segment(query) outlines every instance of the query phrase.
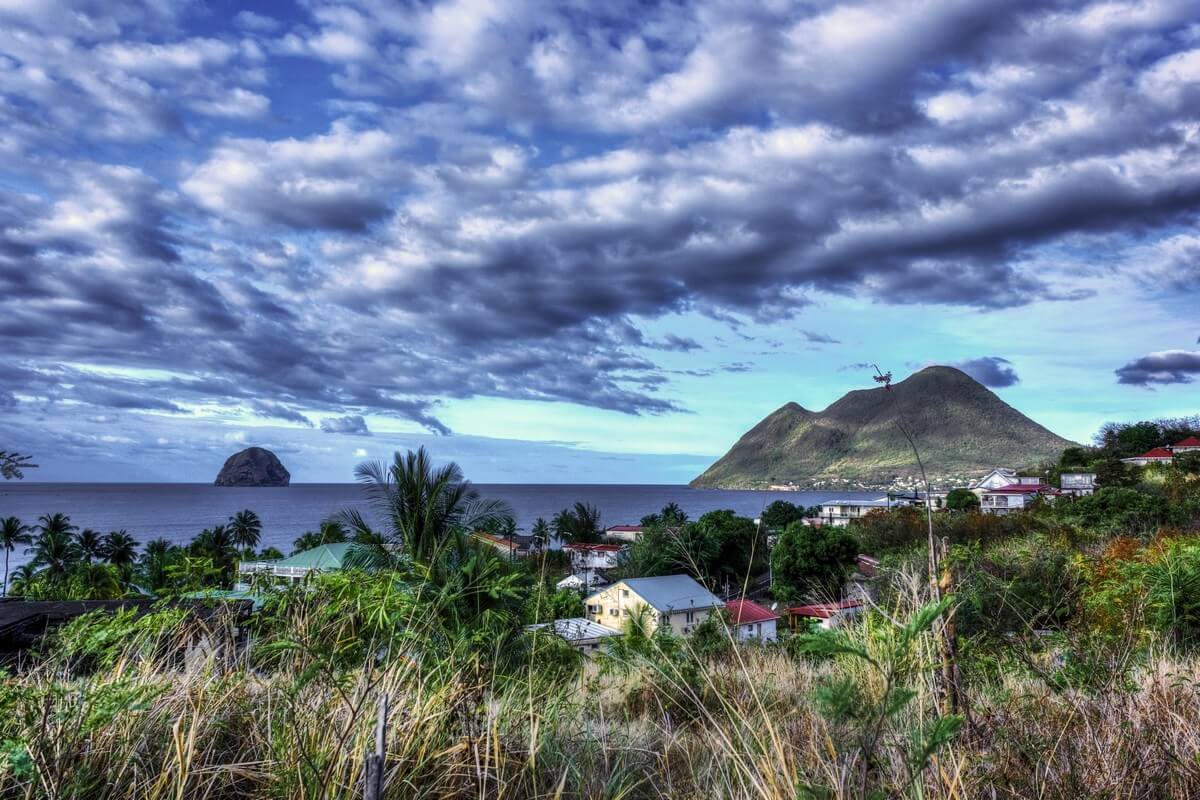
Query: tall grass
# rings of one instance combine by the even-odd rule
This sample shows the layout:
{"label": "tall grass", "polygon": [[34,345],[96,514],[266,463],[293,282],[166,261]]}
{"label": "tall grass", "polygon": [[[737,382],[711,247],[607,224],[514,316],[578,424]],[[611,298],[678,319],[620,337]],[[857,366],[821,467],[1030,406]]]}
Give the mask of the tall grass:
{"label": "tall grass", "polygon": [[[509,642],[506,661],[484,647],[451,641],[419,605],[397,607],[361,644],[373,608],[331,610],[310,602],[287,604],[278,626],[262,631],[252,651],[229,661],[216,646],[181,661],[173,655],[198,632],[179,616],[109,622],[117,635],[96,635],[103,623],[68,628],[32,669],[0,683],[0,796],[7,798],[360,798],[364,755],[371,744],[378,698],[389,698],[385,797],[396,798],[759,798],[898,796],[938,798],[1151,798],[1200,796],[1200,661],[1160,649],[1123,684],[1100,691],[1063,688],[1029,673],[984,679],[972,688],[973,724],[913,768],[913,743],[937,717],[933,682],[937,645],[927,632],[916,636],[896,674],[906,693],[896,712],[883,718],[871,753],[863,746],[862,719],[829,711],[830,687],[852,682],[864,713],[886,697],[889,678],[858,655],[801,655],[782,647],[737,647],[710,658],[689,651],[690,643],[650,641],[638,654],[573,666],[558,644],[540,636]],[[927,584],[917,575],[900,575],[887,605],[847,631],[842,643],[883,664],[895,653],[897,640],[926,601]],[[212,646],[233,635],[220,619],[206,633]]]}

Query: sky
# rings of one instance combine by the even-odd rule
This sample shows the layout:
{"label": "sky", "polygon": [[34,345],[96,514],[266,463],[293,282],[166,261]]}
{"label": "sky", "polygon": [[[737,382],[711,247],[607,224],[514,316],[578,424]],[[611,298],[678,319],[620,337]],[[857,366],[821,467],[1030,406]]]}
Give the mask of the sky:
{"label": "sky", "polygon": [[868,0],[864,2],[406,2],[192,3],[175,0],[0,0],[0,447],[36,455],[31,481],[211,481],[227,455],[250,443],[275,449],[298,482],[351,481],[354,464],[422,444],[482,482],[687,482],[763,416],[789,400],[819,410],[850,389],[870,387],[870,363],[901,376],[930,364],[958,365],[1055,433],[1086,442],[1102,423],[1200,412],[1200,9],[1194,1]]}

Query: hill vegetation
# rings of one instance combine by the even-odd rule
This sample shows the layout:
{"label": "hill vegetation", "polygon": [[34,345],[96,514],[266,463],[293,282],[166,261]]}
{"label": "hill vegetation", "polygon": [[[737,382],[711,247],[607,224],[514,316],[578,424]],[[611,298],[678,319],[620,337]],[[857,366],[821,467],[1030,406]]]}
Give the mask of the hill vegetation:
{"label": "hill vegetation", "polygon": [[995,466],[1026,467],[1056,458],[1071,443],[1029,419],[959,369],[929,366],[891,387],[852,391],[821,412],[810,411],[795,403],[786,403],[745,434],[727,453],[693,481],[692,486],[715,488],[762,488],[774,484],[833,487],[846,486],[882,487],[914,485],[918,475],[912,452],[897,423],[902,421],[918,444],[934,484],[980,474]]}

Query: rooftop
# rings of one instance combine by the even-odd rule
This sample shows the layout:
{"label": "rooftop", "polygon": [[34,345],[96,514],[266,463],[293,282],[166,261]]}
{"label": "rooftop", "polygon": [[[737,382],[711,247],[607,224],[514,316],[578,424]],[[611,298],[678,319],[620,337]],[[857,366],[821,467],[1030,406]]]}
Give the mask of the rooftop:
{"label": "rooftop", "polygon": [[681,574],[664,576],[626,579],[618,583],[627,586],[659,612],[664,612],[697,608],[722,607],[725,603],[690,576]]}
{"label": "rooftop", "polygon": [[556,620],[551,623],[538,624],[527,626],[527,630],[536,630],[550,627],[555,634],[570,642],[580,641],[621,635],[620,631],[599,624],[585,618],[569,618]]}
{"label": "rooftop", "polygon": [[1173,459],[1173,453],[1165,447],[1157,447],[1145,453],[1135,457],[1141,459]]}
{"label": "rooftop", "polygon": [[767,608],[750,600],[731,600],[726,602],[725,606],[730,614],[731,621],[735,624],[745,624],[762,622],[780,619],[779,615]]}
{"label": "rooftop", "polygon": [[628,545],[616,544],[571,543],[562,546],[562,550],[575,550],[589,552],[617,552],[622,550]]}
{"label": "rooftop", "polygon": [[1174,444],[1173,447],[1177,448],[1182,447],[1200,447],[1200,438],[1194,437],[1195,436],[1186,438],[1183,440]]}
{"label": "rooftop", "polygon": [[863,600],[854,599],[835,602],[811,604],[788,608],[788,613],[795,616],[829,619],[841,611],[859,608],[863,606]]}
{"label": "rooftop", "polygon": [[609,532],[643,532],[643,526],[639,525],[631,525],[623,524],[621,525],[613,525],[605,530]]}

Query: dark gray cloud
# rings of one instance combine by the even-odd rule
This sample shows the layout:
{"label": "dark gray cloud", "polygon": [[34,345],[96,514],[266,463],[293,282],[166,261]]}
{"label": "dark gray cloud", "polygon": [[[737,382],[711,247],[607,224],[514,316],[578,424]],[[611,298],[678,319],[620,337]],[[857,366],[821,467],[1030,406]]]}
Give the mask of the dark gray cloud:
{"label": "dark gray cloud", "polygon": [[[1096,290],[1052,256],[1056,247],[1102,250],[1115,241],[1160,242],[1196,223],[1200,200],[1194,129],[1200,121],[1200,50],[1194,3],[1159,0],[1145,13],[1111,14],[1098,2],[939,0],[908,9],[878,0],[832,4],[624,3],[561,11],[508,3],[474,15],[438,2],[401,10],[371,1],[313,2],[269,17],[248,12],[203,27],[171,5],[57,1],[0,8],[0,368],[25,371],[20,393],[39,409],[55,403],[163,414],[228,407],[303,425],[352,410],[407,419],[444,434],[438,400],[481,396],[564,402],[631,414],[677,413],[660,352],[699,353],[699,341],[678,333],[643,334],[644,322],[695,314],[734,328],[801,317],[829,296],[995,310],[1041,302],[1071,303]],[[1195,248],[1181,239],[1147,280],[1180,291],[1195,290]],[[1010,385],[1017,377],[1002,358],[971,362],[989,386]],[[311,79],[300,107],[289,83],[293,65]],[[799,329],[808,343],[837,344],[832,334]],[[1189,376],[1169,369],[1143,375]]]}
{"label": "dark gray cloud", "polygon": [[1009,360],[998,356],[986,356],[950,364],[961,370],[982,384],[991,388],[1002,388],[1012,386],[1018,383],[1020,379]]}
{"label": "dark gray cloud", "polygon": [[1128,385],[1145,386],[1192,383],[1200,374],[1200,351],[1169,350],[1150,354],[1136,359],[1115,370],[1119,383]]}
{"label": "dark gray cloud", "polygon": [[321,420],[320,429],[324,432],[367,436],[372,435],[362,415],[348,415],[340,417],[329,417]]}

